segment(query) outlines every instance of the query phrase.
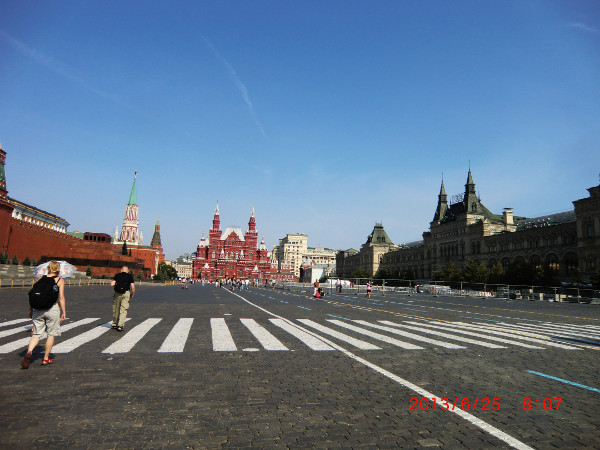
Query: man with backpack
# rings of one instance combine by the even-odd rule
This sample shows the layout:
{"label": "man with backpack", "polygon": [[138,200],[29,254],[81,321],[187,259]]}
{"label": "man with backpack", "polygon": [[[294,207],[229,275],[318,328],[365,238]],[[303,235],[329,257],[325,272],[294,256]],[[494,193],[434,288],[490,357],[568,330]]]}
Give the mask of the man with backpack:
{"label": "man with backpack", "polygon": [[120,332],[123,331],[129,305],[129,300],[134,297],[135,290],[134,279],[127,266],[123,266],[120,272],[116,274],[111,282],[111,286],[113,287],[115,292],[113,296],[113,313],[112,328]]}
{"label": "man with backpack", "polygon": [[45,353],[42,362],[42,366],[47,366],[54,362],[50,357],[50,353],[55,341],[55,336],[61,336],[60,323],[66,319],[64,288],[65,285],[64,280],[59,277],[60,264],[57,261],[51,261],[48,266],[48,276],[45,275],[37,281],[29,292],[29,298],[30,308],[29,315],[33,322],[32,335],[29,342],[27,352],[21,363],[22,369],[28,369],[33,350],[37,345],[44,331],[47,333],[47,337],[45,347]]}

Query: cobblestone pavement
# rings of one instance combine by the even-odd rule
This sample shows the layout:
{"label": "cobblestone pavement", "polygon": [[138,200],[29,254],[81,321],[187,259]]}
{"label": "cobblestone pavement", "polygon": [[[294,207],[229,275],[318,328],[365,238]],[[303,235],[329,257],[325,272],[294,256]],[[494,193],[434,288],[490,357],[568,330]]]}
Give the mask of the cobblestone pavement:
{"label": "cobblestone pavement", "polygon": [[38,347],[29,370],[19,369],[28,338],[26,290],[0,290],[0,372],[3,382],[0,388],[0,441],[4,448],[46,447],[103,448],[222,448],[274,447],[413,448],[427,447],[458,448],[600,448],[598,403],[600,399],[600,307],[596,305],[439,297],[427,295],[375,295],[371,301],[360,296],[334,294],[314,300],[305,292],[285,292],[263,288],[232,292],[210,286],[174,287],[138,287],[123,334],[105,326],[112,316],[112,291],[105,286],[67,289],[67,317],[55,346],[55,363],[48,367],[40,367],[42,346]]}

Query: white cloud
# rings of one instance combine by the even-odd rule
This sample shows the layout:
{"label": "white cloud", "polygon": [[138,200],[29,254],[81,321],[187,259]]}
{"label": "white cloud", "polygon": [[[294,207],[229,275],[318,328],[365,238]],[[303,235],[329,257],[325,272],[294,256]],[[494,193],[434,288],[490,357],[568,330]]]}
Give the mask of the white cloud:
{"label": "white cloud", "polygon": [[582,23],[574,22],[568,23],[568,26],[585,32],[596,33],[600,33],[600,31],[594,28]]}
{"label": "white cloud", "polygon": [[211,42],[205,39],[205,43],[217,58],[223,65],[232,81],[240,93],[249,110],[254,121],[264,138],[267,139],[266,134],[255,112],[246,87],[239,77],[231,64],[219,53]]}
{"label": "white cloud", "polygon": [[81,78],[75,75],[73,70],[63,63],[32,48],[0,29],[0,36],[7,41],[22,54],[29,58],[40,65],[72,81],[90,91],[138,114],[149,119],[156,120],[156,118],[152,117],[145,113],[136,110],[115,96],[93,87]]}

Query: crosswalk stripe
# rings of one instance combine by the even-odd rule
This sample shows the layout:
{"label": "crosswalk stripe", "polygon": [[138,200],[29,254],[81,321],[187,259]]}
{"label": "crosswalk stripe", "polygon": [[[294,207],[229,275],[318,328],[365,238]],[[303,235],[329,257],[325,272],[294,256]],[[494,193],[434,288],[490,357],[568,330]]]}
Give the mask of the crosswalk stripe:
{"label": "crosswalk stripe", "polygon": [[[552,330],[579,334],[583,334],[583,333],[587,336],[591,336],[600,337],[600,330],[596,330],[577,325],[565,327],[554,325],[536,325],[536,329]],[[516,324],[521,326],[525,326],[528,324],[521,323]]]}
{"label": "crosswalk stripe", "polygon": [[409,350],[419,350],[424,348],[420,347],[413,344],[408,343],[377,333],[337,320],[333,319],[327,319],[327,321],[334,324],[344,328],[349,329],[358,333],[363,334],[384,342],[403,348]]}
{"label": "crosswalk stripe", "polygon": [[244,326],[246,326],[248,329],[265,349],[265,350],[280,351],[285,351],[290,350],[272,334],[263,327],[257,323],[254,319],[246,319],[242,318],[240,320]]}
{"label": "crosswalk stripe", "polygon": [[298,321],[323,333],[334,337],[353,346],[362,350],[380,350],[381,348],[372,344],[368,342],[357,339],[328,327],[319,324],[311,320],[307,319],[298,319]]}
{"label": "crosswalk stripe", "polygon": [[367,326],[385,331],[412,339],[446,348],[455,349],[462,349],[466,348],[466,347],[429,338],[400,330],[396,328],[374,324],[368,322],[363,320],[353,320],[353,322],[358,323],[362,325]]}
{"label": "crosswalk stripe", "polygon": [[296,327],[281,319],[271,318],[270,321],[275,325],[281,328],[293,336],[300,340],[306,345],[313,350],[320,351],[330,351],[335,349],[324,342],[309,334]]}
{"label": "crosswalk stripe", "polygon": [[574,338],[578,336],[581,337],[596,339],[600,338],[600,336],[594,334],[590,332],[583,333],[578,331],[571,331],[563,329],[554,329],[547,327],[530,327],[525,324],[521,325],[513,324],[505,324],[500,324],[505,328],[511,330],[513,329],[519,331],[534,331],[541,334],[548,335],[557,335],[567,337],[572,337]]}
{"label": "crosswalk stripe", "polygon": [[18,323],[29,322],[32,320],[28,318],[24,319],[18,319],[10,321],[0,323],[0,327],[3,327],[13,325]]}
{"label": "crosswalk stripe", "polygon": [[6,337],[12,335],[20,333],[24,331],[27,331],[32,329],[32,325],[30,324],[31,325],[19,326],[18,328],[14,328],[0,332],[0,338]]}
{"label": "crosswalk stripe", "polygon": [[226,323],[224,318],[211,318],[210,321],[212,333],[213,351],[237,351],[237,348]]}
{"label": "crosswalk stripe", "polygon": [[120,339],[112,344],[103,351],[103,353],[115,354],[116,353],[125,353],[131,350],[135,344],[141,340],[150,330],[153,327],[163,319],[160,318],[149,318],[133,328],[129,331]]}
{"label": "crosswalk stripe", "polygon": [[570,350],[582,350],[577,347],[554,342],[546,338],[542,339],[538,339],[534,337],[529,333],[526,335],[515,332],[507,332],[501,328],[497,328],[490,325],[483,326],[458,322],[454,322],[451,324],[446,324],[447,326],[452,327],[474,329],[483,333],[497,335],[540,344]]}
{"label": "crosswalk stripe", "polygon": [[[433,325],[429,323],[411,322],[405,322],[408,323],[429,328],[437,329],[454,333],[463,334],[468,336],[472,336],[486,339],[494,342],[498,342],[533,349],[544,349],[544,347],[541,347],[496,337],[474,332],[458,329],[451,329],[444,326],[445,324],[437,322],[433,322],[437,325]],[[387,321],[379,321],[384,323]]]}
{"label": "crosswalk stripe", "polygon": [[489,348],[496,348],[494,349],[506,348],[506,347],[494,344],[479,340],[475,340],[454,335],[446,333],[422,328],[403,324],[400,324],[388,321],[379,321],[382,323],[396,327],[411,329],[417,331],[438,336],[445,337],[451,339],[469,343]]}
{"label": "crosswalk stripe", "polygon": [[180,318],[166,338],[157,352],[162,353],[178,353],[183,352],[192,325],[194,320],[193,318]]}
{"label": "crosswalk stripe", "polygon": [[[31,337],[26,337],[0,346],[0,354],[10,353],[11,352],[27,346]],[[99,318],[86,318],[75,322],[64,325],[61,325],[60,329],[62,333],[71,329],[79,326],[88,324],[101,319]],[[44,333],[41,338],[42,339],[46,338],[46,333]],[[53,347],[53,353],[55,348]]]}
{"label": "crosswalk stripe", "polygon": [[107,322],[83,333],[76,336],[67,340],[60,342],[52,348],[52,353],[68,353],[84,344],[93,340],[97,338],[107,332],[111,329],[111,322]]}

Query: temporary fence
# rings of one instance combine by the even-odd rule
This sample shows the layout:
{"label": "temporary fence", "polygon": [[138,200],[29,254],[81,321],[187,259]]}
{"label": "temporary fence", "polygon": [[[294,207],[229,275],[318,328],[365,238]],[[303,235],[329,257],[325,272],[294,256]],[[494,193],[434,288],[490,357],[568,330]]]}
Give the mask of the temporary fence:
{"label": "temporary fence", "polygon": [[[0,288],[5,289],[16,289],[31,288],[36,281],[34,278],[13,278],[9,279],[0,279]],[[82,286],[94,286],[109,285],[111,280],[111,279],[78,278],[77,278],[64,278],[65,286],[69,287]]]}
{"label": "temporary fence", "polygon": [[[420,295],[489,298],[520,300],[583,303],[600,303],[600,291],[584,285],[542,286],[460,282],[452,281],[437,281],[386,279],[344,278],[346,279],[330,279],[318,285],[327,294],[366,295],[369,281],[372,294],[384,296],[394,293],[408,295]],[[313,294],[314,286],[310,283],[279,281],[272,287],[276,289]]]}

